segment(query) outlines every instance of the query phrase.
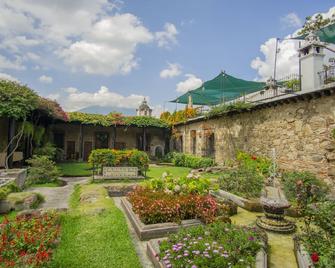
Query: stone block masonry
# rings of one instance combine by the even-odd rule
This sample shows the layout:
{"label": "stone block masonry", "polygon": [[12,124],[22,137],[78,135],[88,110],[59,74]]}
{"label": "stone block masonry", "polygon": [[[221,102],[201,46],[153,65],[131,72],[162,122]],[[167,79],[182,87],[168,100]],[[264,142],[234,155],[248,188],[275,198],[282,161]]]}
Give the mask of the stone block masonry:
{"label": "stone block masonry", "polygon": [[[248,111],[235,112],[211,119],[200,118],[177,126],[177,130],[183,137],[184,142],[183,149],[184,153],[194,153],[199,156],[203,156],[206,149],[206,133],[210,129],[215,136],[215,161],[220,164],[235,157],[238,151],[244,151],[258,155],[270,156],[272,148],[276,149],[278,163],[280,168],[291,170],[305,170],[316,174],[330,184],[335,185],[335,140],[330,133],[335,129],[335,89],[328,89],[304,95],[294,96],[286,99],[258,105]],[[197,140],[195,148],[193,142]],[[196,132],[196,140],[193,136]]]}

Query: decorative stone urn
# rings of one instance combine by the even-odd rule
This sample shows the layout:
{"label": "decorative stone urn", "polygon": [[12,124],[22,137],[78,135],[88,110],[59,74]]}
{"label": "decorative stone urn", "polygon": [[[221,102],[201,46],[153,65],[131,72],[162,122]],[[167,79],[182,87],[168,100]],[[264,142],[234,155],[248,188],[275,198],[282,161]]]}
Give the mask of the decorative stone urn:
{"label": "decorative stone urn", "polygon": [[265,216],[257,217],[256,224],[260,227],[266,230],[275,232],[284,233],[289,233],[294,232],[296,227],[294,223],[284,218],[284,211],[291,206],[281,189],[272,182],[273,185],[266,186],[261,197],[260,202],[263,207]]}

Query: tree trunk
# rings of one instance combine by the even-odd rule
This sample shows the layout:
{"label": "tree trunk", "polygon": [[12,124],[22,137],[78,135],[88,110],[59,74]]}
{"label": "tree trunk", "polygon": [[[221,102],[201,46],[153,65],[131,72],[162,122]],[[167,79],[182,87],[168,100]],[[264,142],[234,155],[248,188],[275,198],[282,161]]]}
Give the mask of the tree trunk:
{"label": "tree trunk", "polygon": [[8,159],[8,168],[12,168],[13,166],[13,151],[15,147],[13,140],[15,136],[15,128],[16,122],[14,118],[9,118],[8,131],[8,143],[9,145],[7,151],[7,156],[10,155],[10,156]]}

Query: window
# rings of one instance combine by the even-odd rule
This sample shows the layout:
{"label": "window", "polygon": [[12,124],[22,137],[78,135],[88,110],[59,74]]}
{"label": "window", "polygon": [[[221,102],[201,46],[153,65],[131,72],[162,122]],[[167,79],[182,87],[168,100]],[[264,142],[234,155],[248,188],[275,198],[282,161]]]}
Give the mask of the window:
{"label": "window", "polygon": [[106,132],[97,132],[95,135],[95,149],[108,148],[109,148],[109,134]]}

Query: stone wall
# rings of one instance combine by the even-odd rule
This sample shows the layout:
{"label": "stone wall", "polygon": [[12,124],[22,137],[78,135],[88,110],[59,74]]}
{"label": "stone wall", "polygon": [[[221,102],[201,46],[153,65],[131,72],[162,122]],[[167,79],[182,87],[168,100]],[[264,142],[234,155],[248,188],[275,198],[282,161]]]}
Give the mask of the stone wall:
{"label": "stone wall", "polygon": [[213,132],[215,136],[215,159],[217,163],[222,164],[227,160],[235,157],[237,152],[241,150],[260,155],[270,156],[272,147],[276,150],[279,166],[282,168],[290,170],[308,170],[318,175],[323,178],[328,182],[335,184],[335,141],[331,136],[331,132],[335,127],[335,96],[333,91],[328,94],[324,95],[302,97],[270,104],[266,107],[261,108],[257,107],[250,111],[231,114],[223,116],[219,118],[206,120],[199,120],[182,125],[177,126],[178,133],[183,136],[184,143],[183,150],[187,153],[192,153],[192,130],[196,132],[196,155],[203,156],[206,149],[206,132]]}

